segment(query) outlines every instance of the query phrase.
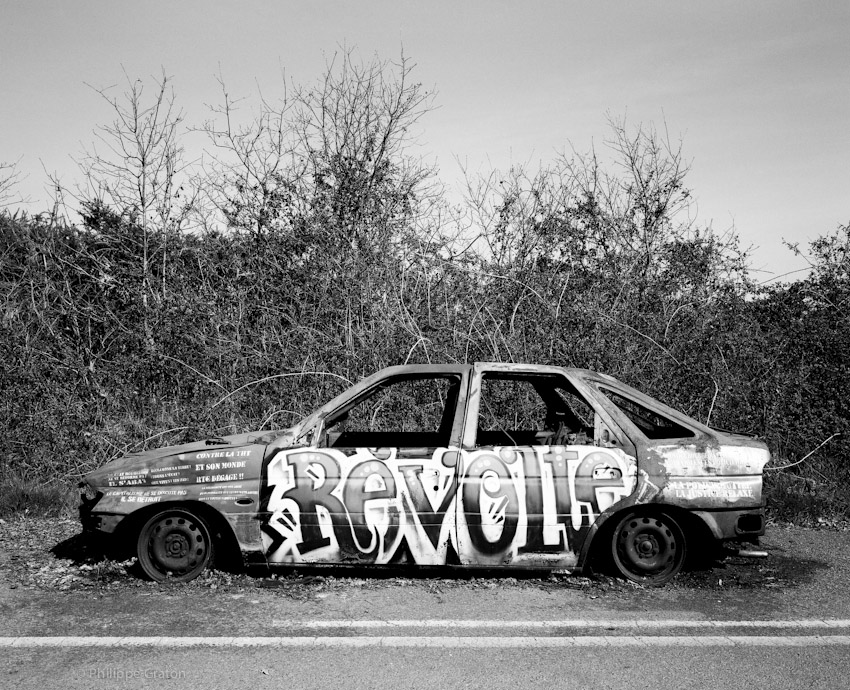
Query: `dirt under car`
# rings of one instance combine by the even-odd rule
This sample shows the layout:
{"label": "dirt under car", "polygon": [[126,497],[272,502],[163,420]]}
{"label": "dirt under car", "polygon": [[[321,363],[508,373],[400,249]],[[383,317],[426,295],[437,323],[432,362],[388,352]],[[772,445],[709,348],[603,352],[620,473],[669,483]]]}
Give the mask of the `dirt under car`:
{"label": "dirt under car", "polygon": [[480,363],[472,365],[412,365],[387,368],[362,381],[286,430],[238,435],[129,455],[88,474],[81,484],[81,517],[84,527],[130,543],[144,572],[153,579],[183,581],[195,578],[223,550],[239,555],[244,562],[286,566],[309,564],[524,568],[576,572],[585,569],[593,558],[605,557],[623,577],[647,584],[665,584],[681,569],[688,552],[706,551],[719,544],[754,542],[765,530],[761,472],[770,456],[763,441],[712,429],[612,378],[586,370],[537,365]]}

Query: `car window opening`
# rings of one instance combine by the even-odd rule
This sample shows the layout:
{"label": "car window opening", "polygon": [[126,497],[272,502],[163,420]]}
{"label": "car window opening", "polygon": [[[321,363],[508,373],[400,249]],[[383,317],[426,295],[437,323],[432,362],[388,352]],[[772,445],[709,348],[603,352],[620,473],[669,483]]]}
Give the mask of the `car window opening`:
{"label": "car window opening", "polygon": [[592,444],[594,439],[594,410],[566,378],[554,375],[528,375],[499,373],[483,374],[477,424],[476,447],[492,446]]}
{"label": "car window opening", "polygon": [[428,448],[449,447],[461,381],[456,374],[423,377],[401,377],[392,379],[369,391],[350,406],[330,418],[320,446],[336,448],[410,448],[419,447]]}

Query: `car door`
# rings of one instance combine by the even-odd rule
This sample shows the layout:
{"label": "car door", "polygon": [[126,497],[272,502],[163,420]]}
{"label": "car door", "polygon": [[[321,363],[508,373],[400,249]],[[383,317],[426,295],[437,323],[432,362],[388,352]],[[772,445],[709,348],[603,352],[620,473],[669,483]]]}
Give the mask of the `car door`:
{"label": "car door", "polygon": [[418,367],[396,368],[354,392],[321,417],[310,447],[280,450],[267,464],[268,501],[264,509],[268,519],[264,527],[267,559],[270,563],[315,562],[344,563],[386,563],[444,564],[454,550],[455,501],[458,483],[458,453],[469,366]]}
{"label": "car door", "polygon": [[633,492],[637,470],[632,445],[608,413],[586,397],[564,370],[553,367],[490,364],[474,366],[463,441],[465,451],[458,506],[458,542],[461,563],[485,566],[574,567],[589,528],[603,512]]}

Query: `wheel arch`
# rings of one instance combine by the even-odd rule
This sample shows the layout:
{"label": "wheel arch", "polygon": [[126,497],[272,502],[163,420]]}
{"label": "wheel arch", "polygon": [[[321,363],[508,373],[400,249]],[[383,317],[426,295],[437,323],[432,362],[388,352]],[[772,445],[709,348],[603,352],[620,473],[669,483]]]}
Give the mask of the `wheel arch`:
{"label": "wheel arch", "polygon": [[[708,525],[697,515],[681,507],[662,503],[649,503],[637,505],[630,504],[605,513],[593,524],[583,545],[579,561],[581,570],[585,572],[595,564],[599,564],[600,559],[605,560],[609,551],[614,531],[622,518],[629,513],[637,513],[641,515],[664,515],[673,519],[681,528],[686,545],[686,564],[706,555],[716,547],[716,540]],[[704,544],[706,548],[695,550],[699,544]]]}
{"label": "wheel arch", "polygon": [[234,530],[224,515],[205,502],[191,501],[165,501],[149,505],[131,513],[120,523],[116,531],[117,542],[121,545],[122,551],[132,554],[135,541],[147,520],[157,513],[170,509],[183,510],[190,512],[204,520],[209,528],[215,547],[213,565],[218,566],[243,565],[242,554]]}

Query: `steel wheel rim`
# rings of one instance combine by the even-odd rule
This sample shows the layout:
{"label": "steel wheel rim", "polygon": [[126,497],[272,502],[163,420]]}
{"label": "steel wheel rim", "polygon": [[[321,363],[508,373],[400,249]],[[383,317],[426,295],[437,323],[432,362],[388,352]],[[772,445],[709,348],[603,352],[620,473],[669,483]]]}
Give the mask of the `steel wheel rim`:
{"label": "steel wheel rim", "polygon": [[145,570],[156,580],[161,581],[168,579],[184,581],[192,579],[206,567],[212,553],[212,546],[208,530],[200,520],[187,513],[175,511],[161,515],[155,520],[149,523],[143,531],[144,551],[140,555],[147,561]]}
{"label": "steel wheel rim", "polygon": [[666,517],[632,514],[622,520],[615,531],[614,554],[616,563],[622,574],[636,581],[662,584],[674,576],[680,568],[684,559],[684,541],[681,531],[674,521]]}

